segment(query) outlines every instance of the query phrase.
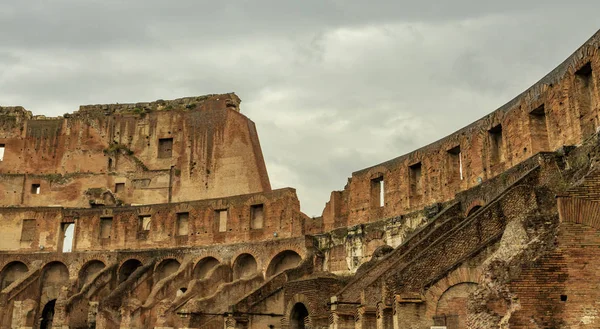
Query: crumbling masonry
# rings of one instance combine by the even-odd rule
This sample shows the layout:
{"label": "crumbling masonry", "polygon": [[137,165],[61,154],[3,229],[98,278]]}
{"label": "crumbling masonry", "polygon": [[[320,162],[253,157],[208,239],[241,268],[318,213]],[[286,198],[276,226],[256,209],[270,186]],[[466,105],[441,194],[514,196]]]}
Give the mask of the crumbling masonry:
{"label": "crumbling masonry", "polygon": [[434,143],[410,153],[353,173],[344,189],[332,192],[321,217],[311,219],[302,213],[294,188],[271,189],[254,123],[239,112],[240,99],[234,94],[213,95],[147,103],[81,106],[78,112],[55,118],[35,116],[21,107],[0,107],[0,324],[2,328],[251,328],[410,329],[441,328],[600,328],[600,137],[600,31],[570,57],[532,87],[489,115]]}

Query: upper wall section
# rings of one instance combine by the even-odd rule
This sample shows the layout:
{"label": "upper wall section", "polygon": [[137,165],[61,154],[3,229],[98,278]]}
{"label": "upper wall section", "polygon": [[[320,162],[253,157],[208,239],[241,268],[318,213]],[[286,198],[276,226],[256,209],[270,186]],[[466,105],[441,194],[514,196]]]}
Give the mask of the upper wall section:
{"label": "upper wall section", "polygon": [[160,100],[149,103],[98,105],[81,106],[79,111],[56,118],[36,117],[21,107],[0,107],[0,206],[34,206],[57,205],[68,207],[84,207],[90,204],[146,204],[196,200],[270,191],[270,184],[254,123],[239,112],[240,99],[232,93],[179,99],[168,101]]}
{"label": "upper wall section", "polygon": [[344,191],[334,191],[323,212],[324,230],[373,221],[382,218],[402,215],[433,203],[451,200],[459,192],[471,188],[542,151],[553,151],[565,145],[577,145],[596,132],[599,126],[600,98],[600,56],[598,52],[600,37],[600,30],[563,63],[533,86],[494,112],[462,129],[436,142],[407,154],[374,166],[353,173]]}

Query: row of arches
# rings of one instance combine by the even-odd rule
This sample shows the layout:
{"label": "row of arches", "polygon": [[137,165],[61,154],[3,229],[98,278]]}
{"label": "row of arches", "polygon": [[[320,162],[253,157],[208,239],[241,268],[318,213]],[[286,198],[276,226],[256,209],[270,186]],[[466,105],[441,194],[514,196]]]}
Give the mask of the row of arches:
{"label": "row of arches", "polygon": [[[290,268],[296,267],[302,259],[299,254],[291,250],[286,250],[277,254],[270,262],[265,273],[266,277],[270,277]],[[242,253],[233,262],[232,266],[233,280],[245,279],[258,274],[258,264],[256,258],[248,253]],[[16,281],[23,277],[29,270],[28,266],[20,261],[14,261],[7,264],[0,272],[0,290],[3,290]],[[45,265],[42,270],[43,280],[61,280],[66,283],[69,278],[69,270],[65,264],[55,261]],[[83,265],[79,273],[79,283],[80,287],[91,280],[95,275],[106,267],[105,263],[99,260],[92,260]],[[201,259],[195,264],[193,271],[193,277],[197,279],[206,278],[210,270],[219,265],[220,261],[214,257],[209,256]],[[155,269],[157,277],[160,281],[176,272],[181,264],[177,259],[169,258],[160,262]],[[138,268],[144,265],[141,260],[133,258],[122,263],[117,272],[118,283],[124,282]]]}

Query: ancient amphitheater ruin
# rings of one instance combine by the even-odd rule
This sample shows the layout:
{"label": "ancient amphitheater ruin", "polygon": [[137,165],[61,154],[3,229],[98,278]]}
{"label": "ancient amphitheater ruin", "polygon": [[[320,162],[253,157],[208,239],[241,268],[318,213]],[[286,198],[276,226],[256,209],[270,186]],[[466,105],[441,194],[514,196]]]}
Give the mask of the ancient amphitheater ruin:
{"label": "ancient amphitheater ruin", "polygon": [[302,213],[294,188],[272,190],[254,123],[240,113],[240,100],[234,93],[146,103],[81,106],[78,111],[55,118],[36,116],[21,107],[0,107],[0,323],[2,328],[293,328],[369,329],[490,328],[600,328],[600,138],[600,31],[546,77],[499,109],[445,138],[405,155],[353,172],[343,190],[332,192],[320,218],[311,218]]}

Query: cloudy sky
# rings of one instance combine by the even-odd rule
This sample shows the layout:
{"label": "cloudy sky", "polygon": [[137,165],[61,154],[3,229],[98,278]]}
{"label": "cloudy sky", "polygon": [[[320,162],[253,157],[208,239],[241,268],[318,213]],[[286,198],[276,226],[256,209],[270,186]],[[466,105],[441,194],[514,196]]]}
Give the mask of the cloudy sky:
{"label": "cloudy sky", "polygon": [[241,110],[256,123],[273,187],[297,187],[303,210],[309,215],[320,215],[330,191],[342,189],[351,173],[410,151],[442,137],[490,112],[517,95],[555,67],[600,28],[600,0],[495,1],[469,0],[407,1],[311,0],[161,1],[71,0],[17,1],[1,0],[0,5],[0,105],[23,105],[36,114],[59,115],[76,110],[80,104],[137,102],[234,91],[242,98]]}

